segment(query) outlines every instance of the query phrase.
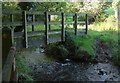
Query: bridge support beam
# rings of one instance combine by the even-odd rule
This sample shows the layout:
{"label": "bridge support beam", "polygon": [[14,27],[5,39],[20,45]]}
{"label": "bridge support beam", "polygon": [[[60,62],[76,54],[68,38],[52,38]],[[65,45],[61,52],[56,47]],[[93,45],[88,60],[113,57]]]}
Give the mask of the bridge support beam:
{"label": "bridge support beam", "polygon": [[48,42],[48,37],[49,39],[48,33],[49,27],[48,20],[49,22],[48,16],[48,12],[45,12],[45,43],[47,46]]}
{"label": "bridge support beam", "polygon": [[28,48],[28,42],[27,29],[27,22],[26,11],[23,11],[23,21],[24,33],[24,47],[27,48]]}
{"label": "bridge support beam", "polygon": [[64,22],[64,13],[63,12],[61,13],[62,17],[62,23],[61,36],[61,41],[64,42],[65,40],[65,35]]}
{"label": "bridge support beam", "polygon": [[88,15],[86,13],[86,25],[85,34],[87,34],[88,28]]}

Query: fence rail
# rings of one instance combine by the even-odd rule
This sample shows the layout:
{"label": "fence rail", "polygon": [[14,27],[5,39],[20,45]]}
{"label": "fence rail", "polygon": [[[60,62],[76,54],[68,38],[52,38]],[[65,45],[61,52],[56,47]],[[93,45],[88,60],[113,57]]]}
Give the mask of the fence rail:
{"label": "fence rail", "polygon": [[5,82],[13,81],[17,81],[18,77],[17,79],[17,74],[15,64],[15,50],[16,52],[15,47],[11,47],[9,52],[5,63],[2,70],[2,81]]}
{"label": "fence rail", "polygon": [[[45,37],[45,44],[48,44],[49,43],[48,39],[49,41],[49,35],[53,33],[55,33],[57,32],[52,30],[50,25],[57,24],[61,25],[61,29],[59,29],[58,33],[61,33],[61,41],[65,41],[65,25],[68,24],[73,24],[74,30],[74,34],[76,35],[78,34],[78,30],[77,25],[80,24],[85,24],[85,32],[83,33],[87,34],[88,24],[88,16],[87,14],[77,13],[72,13],[56,12],[47,12],[31,11],[9,11],[3,10],[2,14],[4,15],[8,14],[6,15],[10,15],[10,22],[3,22],[2,26],[5,27],[7,27],[11,29],[12,35],[11,35],[13,43],[14,43],[14,38],[18,38],[23,37],[24,39],[24,47],[26,48],[30,47],[28,45],[28,37],[35,36],[35,35],[38,36],[43,35],[44,33]],[[41,25],[41,24],[45,25],[45,29],[43,34],[43,31],[42,33],[38,31],[37,33],[34,28],[35,28],[35,25]],[[61,17],[61,21],[52,21],[51,19],[51,15],[57,15]],[[23,26],[21,27],[23,30],[23,32],[19,33],[21,32],[14,32],[14,29],[18,26]],[[22,17],[22,21],[18,22],[15,21],[14,16],[15,15],[19,15],[17,16]],[[42,15],[42,19],[43,18],[45,19],[42,21],[37,21],[35,20],[36,16],[37,15]],[[71,21],[66,21],[65,18],[66,17],[68,16],[72,16],[73,18],[73,20]],[[85,20],[83,21],[78,21],[78,16],[85,16]],[[32,31],[34,32],[28,32],[27,27],[28,25],[32,25]],[[30,15],[32,16],[31,21],[28,21],[29,14]]]}

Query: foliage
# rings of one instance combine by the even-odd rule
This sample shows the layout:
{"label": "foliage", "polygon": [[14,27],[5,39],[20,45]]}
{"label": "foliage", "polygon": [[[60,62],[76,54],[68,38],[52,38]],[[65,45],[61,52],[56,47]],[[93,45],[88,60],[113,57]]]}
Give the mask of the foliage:
{"label": "foliage", "polygon": [[19,2],[18,5],[19,6],[21,10],[27,10],[34,9],[37,3],[35,2]]}
{"label": "foliage", "polygon": [[118,26],[117,28],[118,25],[116,20],[114,16],[112,15],[107,18],[102,22],[95,22],[95,23],[88,26],[89,28],[89,29],[98,31],[111,30],[116,30],[114,31],[118,30]]}
{"label": "foliage", "polygon": [[3,2],[2,5],[2,10],[15,10],[19,9],[18,5],[17,4],[19,3],[15,2]]}
{"label": "foliage", "polygon": [[17,80],[21,83],[24,81],[33,81],[32,77],[28,75],[23,73],[19,73],[18,77],[19,75],[19,80]]}
{"label": "foliage", "polygon": [[82,60],[80,61],[84,60],[82,61],[87,61],[93,58],[94,58],[95,52],[93,48],[93,40],[88,37],[90,36],[85,35],[81,37],[79,36],[73,36],[75,35],[71,36],[69,34],[66,36],[66,40],[65,45],[68,50],[69,50],[70,56],[71,57],[75,59]]}
{"label": "foliage", "polygon": [[113,0],[112,6],[115,10],[118,6],[119,4],[120,6],[120,0]]}
{"label": "foliage", "polygon": [[33,80],[31,76],[31,73],[32,71],[26,62],[25,57],[24,57],[21,55],[22,56],[18,55],[20,56],[16,56],[16,69],[17,67],[19,81],[25,80],[27,81],[30,80],[28,81],[32,80],[31,81]]}
{"label": "foliage", "polygon": [[118,49],[119,45],[118,44],[118,35],[117,31],[109,30],[110,31],[105,31],[101,33],[105,35],[101,35],[100,38],[105,45],[106,45],[109,50],[110,48],[111,54],[112,52],[113,61],[119,65],[120,65],[119,63],[120,59],[120,54]]}
{"label": "foliage", "polygon": [[69,58],[73,60],[83,61],[85,62],[89,61],[94,58],[95,52],[93,48],[93,41],[91,39],[90,40],[88,36],[79,37],[71,34],[72,33],[67,33],[66,36],[66,41],[64,43],[60,44],[56,43],[54,44],[49,44],[46,48],[46,55],[47,55],[56,59],[63,60],[67,58]]}
{"label": "foliage", "polygon": [[[90,1],[92,2],[83,2],[85,1],[81,2],[6,2],[2,4],[4,6],[1,8],[6,9],[12,9],[16,10],[18,9],[25,10],[29,10],[29,11],[33,10],[42,11],[42,12],[47,11],[62,12],[76,12],[81,13],[81,12],[85,13],[89,13],[93,15],[92,16],[96,18],[96,21],[103,21],[110,13],[113,14],[113,9],[112,11],[111,5],[112,3],[105,2],[103,1],[97,0],[96,2]],[[84,18],[82,18],[80,19],[84,20]],[[40,18],[42,18],[41,16]],[[57,18],[59,18],[58,16]]]}
{"label": "foliage", "polygon": [[66,7],[66,2],[39,2],[36,8],[36,10],[43,11],[57,11],[55,12],[61,11],[65,11]]}
{"label": "foliage", "polygon": [[114,8],[112,7],[110,7],[104,10],[105,14],[109,16],[110,15],[114,15],[115,13]]}
{"label": "foliage", "polygon": [[53,44],[49,44],[46,48],[46,55],[49,55],[47,56],[52,57],[59,60],[65,60],[63,59],[67,58],[68,54],[68,50],[62,45],[56,44],[57,43]]}

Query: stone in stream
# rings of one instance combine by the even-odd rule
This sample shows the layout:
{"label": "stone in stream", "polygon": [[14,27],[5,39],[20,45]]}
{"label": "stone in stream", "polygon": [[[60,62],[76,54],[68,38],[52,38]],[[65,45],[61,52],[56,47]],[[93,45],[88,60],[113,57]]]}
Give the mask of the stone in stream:
{"label": "stone in stream", "polygon": [[45,53],[45,52],[44,48],[36,48],[35,53],[39,53],[37,54],[41,53]]}
{"label": "stone in stream", "polygon": [[106,70],[103,69],[99,69],[98,74],[99,75],[107,75],[107,74]]}
{"label": "stone in stream", "polygon": [[104,75],[104,72],[100,70],[98,73],[98,75]]}
{"label": "stone in stream", "polygon": [[68,59],[65,59],[65,62],[70,62],[72,60]]}
{"label": "stone in stream", "polygon": [[40,51],[41,53],[45,53],[45,50],[41,48]]}

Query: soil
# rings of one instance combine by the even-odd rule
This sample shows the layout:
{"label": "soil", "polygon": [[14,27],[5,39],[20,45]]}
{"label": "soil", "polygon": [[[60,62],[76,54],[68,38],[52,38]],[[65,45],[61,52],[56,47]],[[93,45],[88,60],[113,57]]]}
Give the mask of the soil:
{"label": "soil", "polygon": [[96,51],[96,55],[95,60],[96,58],[97,62],[102,63],[111,63],[112,59],[112,53],[111,52],[112,50],[100,40],[101,39],[96,38],[95,43],[96,49],[95,47]]}
{"label": "soil", "polygon": [[79,63],[72,61],[68,59],[67,58],[64,62],[60,62],[56,60],[52,60],[47,58],[44,53],[44,49],[39,47],[35,49],[33,49],[30,53],[29,49],[24,51],[23,54],[24,55],[26,55],[25,58],[29,64],[29,65],[32,70],[32,76],[34,81],[120,81],[120,68],[114,65],[111,60],[112,56],[110,51],[107,46],[104,45],[102,41],[97,38],[95,42],[96,50],[96,54],[95,61],[96,59],[97,63]]}

